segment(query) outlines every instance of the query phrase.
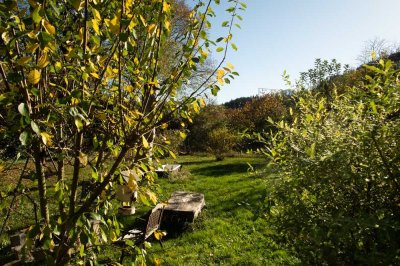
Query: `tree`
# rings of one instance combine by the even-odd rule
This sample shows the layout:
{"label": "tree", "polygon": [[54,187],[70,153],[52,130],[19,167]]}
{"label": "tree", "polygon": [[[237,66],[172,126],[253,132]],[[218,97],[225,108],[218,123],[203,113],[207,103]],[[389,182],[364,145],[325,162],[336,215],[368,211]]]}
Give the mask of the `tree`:
{"label": "tree", "polygon": [[[156,129],[168,127],[170,119],[178,115],[187,120],[203,105],[203,100],[195,97],[205,89],[201,83],[184,99],[177,101],[177,92],[206,60],[214,45],[205,32],[205,28],[212,27],[208,17],[216,16],[210,7],[213,1],[200,2],[188,14],[185,28],[175,31],[178,25],[173,25],[172,15],[177,6],[166,0],[140,1],[125,0],[119,1],[74,0],[70,1],[5,1],[0,4],[1,47],[0,52],[1,61],[0,68],[2,86],[0,90],[1,122],[2,133],[20,140],[22,154],[26,161],[33,160],[35,168],[32,176],[37,182],[41,220],[30,227],[27,248],[34,248],[36,242],[45,250],[48,261],[58,264],[67,264],[70,259],[69,255],[79,243],[80,257],[92,247],[114,241],[120,232],[120,225],[112,207],[113,186],[121,181],[121,170],[130,169],[143,174],[139,189],[139,197],[144,202],[156,203],[156,197],[150,188],[153,178],[150,154],[163,154],[169,150],[163,145],[157,145],[152,152],[149,144],[155,136],[151,133]],[[93,186],[81,205],[77,204],[79,184],[83,177],[82,167],[90,168]],[[245,5],[235,0],[232,7],[227,9],[233,19],[224,24],[229,28],[224,47],[218,47],[216,51],[226,50],[232,38],[231,27],[239,9],[244,9]],[[49,199],[47,177],[50,171],[48,160],[56,169],[55,198]],[[222,61],[206,80],[210,81],[218,70],[218,80],[229,81],[232,72],[230,66],[223,68]],[[162,62],[164,53],[171,50],[171,44],[180,47],[173,64],[167,69]],[[94,217],[102,222],[100,233],[93,232],[89,220]],[[72,161],[72,175],[67,177],[65,170],[68,161]],[[50,202],[56,200],[58,208],[49,208]],[[90,152],[84,147],[94,147]],[[128,153],[132,158],[126,160]]]}
{"label": "tree", "polygon": [[227,126],[227,118],[225,112],[225,107],[218,105],[208,105],[197,114],[193,118],[193,123],[190,124],[188,128],[189,132],[188,136],[185,141],[185,144],[191,152],[204,152],[208,150],[208,136],[210,132],[218,128],[225,127]]}
{"label": "tree", "polygon": [[386,58],[391,54],[395,53],[400,51],[399,46],[398,44],[392,43],[384,39],[376,37],[376,38],[366,41],[364,46],[357,58],[360,64],[365,64],[377,59]]}
{"label": "tree", "polygon": [[237,136],[237,135],[226,127],[217,127],[219,128],[214,128],[212,131],[207,134],[207,148],[215,157],[217,161],[220,161],[224,159],[227,152],[231,151],[237,142],[238,137]]}

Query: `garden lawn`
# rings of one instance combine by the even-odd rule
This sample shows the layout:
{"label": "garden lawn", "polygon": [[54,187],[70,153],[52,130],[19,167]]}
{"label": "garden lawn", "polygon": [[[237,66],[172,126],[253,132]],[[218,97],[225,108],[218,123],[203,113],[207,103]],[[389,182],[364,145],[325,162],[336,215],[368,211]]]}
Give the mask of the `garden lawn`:
{"label": "garden lawn", "polygon": [[212,157],[195,157],[187,156],[178,159],[178,163],[182,164],[182,171],[190,171],[190,177],[185,180],[171,182],[167,179],[160,179],[159,183],[163,190],[160,196],[162,200],[166,200],[175,191],[180,190],[204,193],[206,202],[206,206],[194,224],[187,229],[183,234],[167,237],[163,241],[163,249],[156,241],[148,253],[152,261],[157,259],[163,265],[214,265],[218,264],[235,265],[290,265],[299,264],[298,260],[287,250],[273,241],[274,231],[260,212],[266,189],[263,175],[250,174],[248,162],[256,169],[260,169],[267,164],[263,158],[227,158],[223,161],[216,162]]}
{"label": "garden lawn", "polygon": [[[285,247],[274,241],[276,237],[275,231],[262,210],[267,187],[266,177],[268,173],[251,173],[249,163],[258,171],[262,170],[266,164],[265,159],[253,157],[241,157],[227,158],[223,161],[215,161],[213,157],[183,156],[173,162],[182,164],[182,171],[170,178],[159,178],[157,182],[160,202],[166,202],[173,192],[181,190],[193,192],[199,192],[205,195],[206,206],[194,223],[187,228],[183,233],[175,234],[170,233],[162,240],[163,248],[157,241],[151,240],[152,248],[148,249],[148,261],[150,265],[208,265],[295,265],[300,264],[298,259]],[[30,203],[26,199],[18,200],[14,213],[10,218],[8,224],[8,229],[13,231],[19,228],[25,228],[35,222],[31,219],[33,209]],[[97,255],[100,263],[109,265],[118,261],[121,251],[113,246],[107,246]],[[151,208],[137,203],[137,213],[132,216],[118,218],[128,229],[135,228],[135,224]],[[0,239],[0,262],[10,255],[8,238],[5,233]],[[8,179],[5,175],[1,179],[1,186],[9,190],[14,187],[18,176],[17,172]],[[50,185],[48,189],[49,198],[54,198],[53,179],[48,180]],[[128,265],[135,259],[128,255],[123,263]],[[51,200],[49,208],[57,208],[56,200]],[[24,180],[26,186],[30,187],[32,181]],[[37,200],[37,191],[31,195]],[[119,207],[119,203],[115,202],[115,208]]]}

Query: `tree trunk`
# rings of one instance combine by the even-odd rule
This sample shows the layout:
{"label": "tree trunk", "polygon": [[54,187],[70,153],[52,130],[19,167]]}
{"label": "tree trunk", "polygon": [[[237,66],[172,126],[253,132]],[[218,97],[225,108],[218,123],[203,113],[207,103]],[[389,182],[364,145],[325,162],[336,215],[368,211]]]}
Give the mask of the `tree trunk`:
{"label": "tree trunk", "polygon": [[39,142],[34,144],[34,153],[35,165],[36,177],[38,181],[39,200],[40,206],[40,210],[42,219],[47,225],[49,222],[49,213],[47,199],[46,181],[43,168],[44,158],[44,153],[41,148],[41,144]]}

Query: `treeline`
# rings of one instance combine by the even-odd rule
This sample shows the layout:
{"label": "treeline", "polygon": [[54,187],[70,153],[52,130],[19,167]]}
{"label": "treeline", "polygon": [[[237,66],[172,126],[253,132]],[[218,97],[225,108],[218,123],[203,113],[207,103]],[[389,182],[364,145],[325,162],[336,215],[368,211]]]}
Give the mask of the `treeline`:
{"label": "treeline", "polygon": [[222,105],[210,105],[204,108],[198,115],[194,117],[193,122],[188,128],[189,129],[187,137],[182,144],[185,151],[190,152],[209,152],[215,155],[216,159],[223,159],[225,155],[231,152],[243,152],[261,147],[258,141],[248,135],[255,132],[266,132],[275,131],[276,127],[267,121],[270,118],[276,120],[285,118],[291,102],[289,96],[282,94],[267,94],[262,96],[241,98],[229,102]]}

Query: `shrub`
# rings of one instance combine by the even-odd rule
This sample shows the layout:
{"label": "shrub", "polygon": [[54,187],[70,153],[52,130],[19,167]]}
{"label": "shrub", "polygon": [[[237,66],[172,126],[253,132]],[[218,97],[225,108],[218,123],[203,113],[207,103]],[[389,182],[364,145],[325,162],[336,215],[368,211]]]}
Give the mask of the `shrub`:
{"label": "shrub", "polygon": [[279,178],[274,180],[270,179],[271,189],[267,206],[270,219],[275,222],[286,242],[294,247],[306,264],[336,264],[343,265],[366,264],[400,264],[400,188],[399,184],[400,154],[400,96],[399,71],[392,68],[392,61],[381,61],[378,66],[365,66],[370,73],[359,82],[357,87],[347,88],[341,96],[334,92],[329,100],[309,91],[304,91],[296,95],[296,109],[292,123],[280,122],[275,124],[280,130],[262,151],[271,158],[269,166],[274,169]]}
{"label": "shrub", "polygon": [[208,135],[208,148],[211,153],[215,156],[217,161],[223,160],[225,156],[225,153],[231,151],[234,146],[237,142],[237,136],[231,132],[228,128],[224,127],[220,127],[222,128],[217,128],[211,131]]}

